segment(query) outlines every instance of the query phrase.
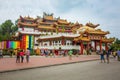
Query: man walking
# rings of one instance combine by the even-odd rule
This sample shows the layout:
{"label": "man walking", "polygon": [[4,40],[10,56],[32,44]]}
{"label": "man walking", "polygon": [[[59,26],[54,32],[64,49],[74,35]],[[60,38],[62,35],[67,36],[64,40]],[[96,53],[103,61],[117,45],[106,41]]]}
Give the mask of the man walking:
{"label": "man walking", "polygon": [[111,52],[110,48],[106,53],[107,64],[108,62],[109,64],[109,57],[111,53]]}
{"label": "man walking", "polygon": [[0,51],[0,58],[3,58],[3,52],[1,48]]}
{"label": "man walking", "polygon": [[73,52],[71,49],[68,53],[69,56],[69,60],[72,60],[72,56]]}
{"label": "man walking", "polygon": [[29,61],[30,51],[28,47],[25,53],[26,57],[27,64]]}
{"label": "man walking", "polygon": [[104,59],[105,51],[103,48],[101,52],[100,53],[100,57],[101,63],[104,61],[105,64],[105,57]]}
{"label": "man walking", "polygon": [[120,61],[120,50],[118,50],[117,53],[118,61]]}

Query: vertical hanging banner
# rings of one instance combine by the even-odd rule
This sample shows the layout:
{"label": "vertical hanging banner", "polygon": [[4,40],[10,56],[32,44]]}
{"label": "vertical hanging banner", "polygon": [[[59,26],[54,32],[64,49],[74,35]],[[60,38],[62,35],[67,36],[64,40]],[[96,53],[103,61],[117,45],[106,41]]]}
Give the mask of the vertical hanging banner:
{"label": "vertical hanging banner", "polygon": [[17,41],[12,43],[14,49],[18,48],[17,47]]}
{"label": "vertical hanging banner", "polygon": [[23,35],[22,38],[21,44],[21,48],[26,49],[28,48],[31,49],[33,48],[34,36],[32,35]]}
{"label": "vertical hanging banner", "polygon": [[31,47],[31,43],[32,39],[31,41],[32,37],[30,34],[29,39],[29,49],[33,48]]}
{"label": "vertical hanging banner", "polygon": [[29,48],[29,35],[26,35],[26,48],[25,49]]}
{"label": "vertical hanging banner", "polygon": [[26,48],[26,35],[23,35],[23,39],[22,42],[23,40],[22,44],[23,42],[22,46],[23,44],[22,49],[24,49]]}
{"label": "vertical hanging banner", "polygon": [[32,36],[31,39],[31,50],[34,46],[34,36]]}
{"label": "vertical hanging banner", "polygon": [[20,41],[3,41],[1,42],[0,43],[0,49],[12,48],[13,49],[20,48]]}
{"label": "vertical hanging banner", "polygon": [[1,45],[2,49],[4,49],[4,42],[3,40]]}
{"label": "vertical hanging banner", "polygon": [[0,42],[0,49],[2,49],[2,42]]}
{"label": "vertical hanging banner", "polygon": [[7,41],[3,41],[4,49],[8,48],[7,47]]}
{"label": "vertical hanging banner", "polygon": [[16,44],[17,44],[16,47],[19,48],[20,48],[20,41],[16,41],[15,45]]}

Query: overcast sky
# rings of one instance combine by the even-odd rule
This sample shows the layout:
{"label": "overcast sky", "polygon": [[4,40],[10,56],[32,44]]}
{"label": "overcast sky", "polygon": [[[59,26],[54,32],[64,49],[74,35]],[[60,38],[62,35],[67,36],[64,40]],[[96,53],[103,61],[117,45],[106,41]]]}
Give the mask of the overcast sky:
{"label": "overcast sky", "polygon": [[42,16],[43,14],[43,12],[50,13],[54,13],[55,18],[60,16],[60,18],[67,19],[69,21],[74,22],[78,21],[80,23],[85,24],[90,21],[91,22],[95,24],[99,24],[101,25],[97,28],[100,28],[105,31],[110,31],[111,34],[108,35],[108,37],[116,37],[120,39],[120,0],[0,0],[0,24],[5,21],[5,20],[10,19],[14,22],[15,20],[19,18],[20,14],[22,16],[28,16],[28,15],[32,17],[36,18],[36,16]]}

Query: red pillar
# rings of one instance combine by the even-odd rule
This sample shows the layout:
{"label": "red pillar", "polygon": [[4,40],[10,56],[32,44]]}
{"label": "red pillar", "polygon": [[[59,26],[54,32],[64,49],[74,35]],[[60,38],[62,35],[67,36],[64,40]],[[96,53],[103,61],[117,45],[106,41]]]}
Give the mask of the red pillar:
{"label": "red pillar", "polygon": [[105,44],[105,50],[107,51],[108,50],[108,46],[106,42]]}
{"label": "red pillar", "polygon": [[81,41],[80,48],[81,46],[80,52],[81,50],[80,54],[83,54],[83,43]]}
{"label": "red pillar", "polygon": [[62,38],[62,45],[64,45],[64,38]]}
{"label": "red pillar", "polygon": [[100,39],[100,52],[102,49],[102,43]]}
{"label": "red pillar", "polygon": [[52,44],[50,39],[50,45],[49,43],[50,47]]}
{"label": "red pillar", "polygon": [[95,40],[95,52],[96,50],[97,44]]}

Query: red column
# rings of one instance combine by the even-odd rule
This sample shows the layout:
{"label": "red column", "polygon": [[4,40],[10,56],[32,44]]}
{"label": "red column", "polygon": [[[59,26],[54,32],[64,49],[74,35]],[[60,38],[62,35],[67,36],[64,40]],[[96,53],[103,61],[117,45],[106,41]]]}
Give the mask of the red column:
{"label": "red column", "polygon": [[100,39],[100,52],[102,49],[102,43]]}
{"label": "red column", "polygon": [[81,46],[80,53],[81,54],[83,54],[83,43],[81,41],[80,48]]}
{"label": "red column", "polygon": [[49,43],[50,47],[52,44],[50,39],[50,45]]}
{"label": "red column", "polygon": [[108,50],[108,46],[106,42],[105,44],[105,50],[107,51]]}
{"label": "red column", "polygon": [[95,40],[95,52],[96,50],[97,44]]}
{"label": "red column", "polygon": [[64,45],[64,38],[62,38],[62,45]]}

